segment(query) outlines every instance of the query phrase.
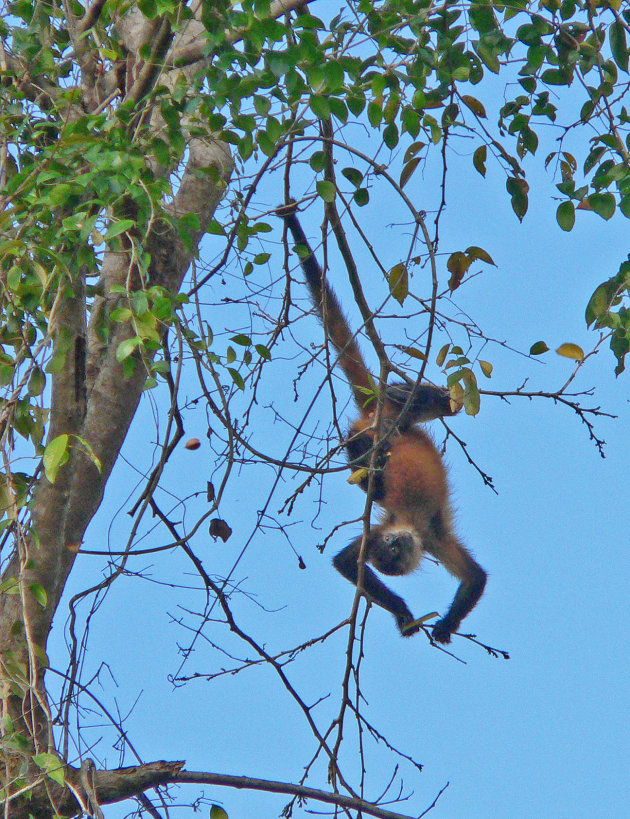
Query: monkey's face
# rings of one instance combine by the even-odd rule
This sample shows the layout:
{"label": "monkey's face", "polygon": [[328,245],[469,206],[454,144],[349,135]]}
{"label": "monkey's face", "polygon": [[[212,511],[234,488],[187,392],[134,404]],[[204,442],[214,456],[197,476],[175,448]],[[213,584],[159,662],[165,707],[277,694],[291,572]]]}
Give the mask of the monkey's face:
{"label": "monkey's face", "polygon": [[407,530],[396,530],[382,533],[370,543],[369,560],[379,572],[388,575],[404,575],[413,571],[418,566],[422,556],[422,546],[414,532]]}

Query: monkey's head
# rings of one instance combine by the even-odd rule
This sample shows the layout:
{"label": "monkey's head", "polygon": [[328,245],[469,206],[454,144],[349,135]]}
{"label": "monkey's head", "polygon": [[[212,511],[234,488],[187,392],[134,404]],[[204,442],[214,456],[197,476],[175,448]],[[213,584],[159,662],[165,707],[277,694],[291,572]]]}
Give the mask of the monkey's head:
{"label": "monkey's head", "polygon": [[409,408],[410,423],[425,422],[439,418],[452,416],[458,413],[462,407],[461,403],[453,399],[449,390],[426,383],[415,385],[402,382],[387,385],[386,392],[387,402],[399,412],[404,408],[411,394]]}
{"label": "monkey's head", "polygon": [[383,532],[382,529],[375,538],[370,540],[368,559],[379,572],[388,575],[405,575],[415,570],[419,564],[423,553],[421,541],[411,529],[395,529]]}

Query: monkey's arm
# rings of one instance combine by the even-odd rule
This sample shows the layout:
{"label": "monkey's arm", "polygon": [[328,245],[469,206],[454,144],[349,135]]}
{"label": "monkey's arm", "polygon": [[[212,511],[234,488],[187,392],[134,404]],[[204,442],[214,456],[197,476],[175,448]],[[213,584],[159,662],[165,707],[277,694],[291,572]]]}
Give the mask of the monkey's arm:
{"label": "monkey's arm", "polygon": [[460,579],[460,584],[449,609],[444,617],[437,622],[433,628],[432,635],[433,639],[441,643],[449,643],[452,634],[458,630],[461,622],[472,610],[482,595],[486,584],[487,575],[483,568],[474,560],[466,548],[451,534],[442,543],[439,549],[428,549],[440,560],[447,570]]}
{"label": "monkey's arm", "polygon": [[[377,576],[369,566],[365,565],[363,570],[362,589],[371,601],[388,611],[395,617],[399,630],[403,636],[410,636],[419,630],[420,626],[404,630],[406,626],[414,621],[414,617],[403,599],[391,591]],[[336,555],[333,559],[333,565],[343,576],[355,585],[358,585],[358,567],[357,563],[362,537],[358,537]],[[369,542],[368,544],[368,560],[369,558]]]}
{"label": "monkey's arm", "polygon": [[433,639],[441,643],[449,643],[452,634],[458,630],[461,622],[474,607],[482,595],[486,584],[487,573],[473,560],[474,567],[469,577],[460,583],[452,603],[446,615],[434,625],[432,633]]}

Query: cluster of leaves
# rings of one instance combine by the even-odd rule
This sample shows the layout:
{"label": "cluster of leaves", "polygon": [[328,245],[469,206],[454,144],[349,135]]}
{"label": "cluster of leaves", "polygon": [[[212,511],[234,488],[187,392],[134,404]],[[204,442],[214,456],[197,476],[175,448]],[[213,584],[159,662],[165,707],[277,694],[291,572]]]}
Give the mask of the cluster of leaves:
{"label": "cluster of leaves", "polygon": [[617,274],[606,282],[599,285],[591,297],[586,309],[586,323],[598,330],[608,328],[611,332],[610,347],[617,360],[616,373],[618,375],[625,370],[625,356],[630,350],[630,311],[626,305],[630,296],[630,261],[626,260],[621,264]]}
{"label": "cluster of leaves", "polygon": [[[201,104],[200,110],[245,161],[253,155],[275,156],[291,135],[300,138],[317,119],[331,119],[341,126],[351,117],[364,119],[392,151],[404,135],[411,139],[404,156],[399,186],[404,187],[429,150],[453,133],[476,134],[479,142],[472,154],[473,167],[484,176],[489,152],[504,169],[511,206],[520,220],[527,213],[529,188],[522,160],[538,151],[540,126],[557,121],[559,111],[550,89],[573,84],[585,93],[575,125],[588,126],[592,139],[583,166],[584,182],[577,181],[578,160],[564,148],[547,157],[547,165],[555,163],[563,179],[557,186],[563,197],[557,212],[558,223],[567,231],[575,225],[576,209],[591,210],[607,220],[618,210],[630,216],[629,118],[619,92],[619,72],[628,73],[630,12],[619,0],[544,0],[534,8],[527,0],[463,3],[447,0],[437,6],[429,0],[401,0],[391,3],[356,0],[357,20],[339,15],[327,26],[310,12],[298,15],[289,33],[279,21],[265,19],[266,2],[245,3],[242,10],[225,12],[245,35],[239,44],[216,42],[216,54],[206,75],[213,94]],[[504,103],[497,118],[500,132],[515,140],[515,154],[488,132],[486,106],[469,91],[489,73],[504,72],[509,58],[518,93]],[[360,207],[369,201],[370,179],[379,169],[350,167],[340,170],[350,184],[353,199]],[[325,168],[324,153],[317,150],[310,155],[310,167],[319,175]],[[328,202],[336,195],[331,182],[319,179],[317,191]],[[375,48],[355,47],[357,31],[370,38]]]}
{"label": "cluster of leaves", "polygon": [[[557,109],[547,87],[569,85],[579,75],[587,95],[579,119],[596,131],[582,169],[591,182],[576,182],[578,162],[568,150],[555,153],[562,176],[558,223],[568,231],[575,222],[577,205],[609,219],[617,208],[630,215],[630,169],[628,161],[628,115],[616,97],[619,72],[627,72],[629,11],[617,2],[543,1],[535,11],[525,0],[498,3],[446,1],[438,6],[428,0],[400,0],[396,3],[356,2],[357,19],[341,14],[327,26],[307,10],[296,17],[289,30],[281,20],[269,19],[269,2],[249,0],[238,7],[224,2],[205,9],[210,60],[194,91],[181,85],[171,94],[159,87],[154,92],[165,126],[165,136],[143,144],[140,130],[129,139],[134,112],[124,108],[68,117],[72,94],[57,96],[54,106],[42,111],[9,83],[3,86],[2,138],[8,149],[4,210],[0,220],[0,265],[4,282],[0,331],[0,379],[4,386],[19,383],[28,361],[28,395],[13,396],[11,423],[40,446],[46,416],[35,400],[44,390],[46,368],[63,366],[63,361],[43,362],[48,320],[59,288],[75,289],[77,277],[98,277],[102,244],[131,243],[141,283],[150,263],[138,225],[152,223],[169,183],[153,173],[147,157],[164,166],[183,151],[182,116],[197,118],[200,128],[208,125],[235,148],[241,159],[275,156],[290,137],[302,137],[318,120],[331,118],[342,126],[351,117],[364,119],[392,150],[405,134],[410,141],[404,156],[399,185],[404,187],[429,150],[454,132],[477,133],[479,142],[472,155],[473,168],[485,175],[489,150],[506,171],[506,186],[514,212],[522,219],[528,208],[528,186],[520,160],[538,149],[537,123],[557,121]],[[52,6],[23,6],[15,7],[20,24],[12,31],[15,51],[28,58],[31,71],[60,86],[67,80],[68,62],[62,60],[70,41]],[[134,331],[118,352],[120,360],[133,367],[140,351],[150,360],[159,341],[159,328],[175,318],[166,296],[144,293],[142,285],[122,295],[129,301],[109,314],[110,321],[130,321]],[[521,61],[517,76],[520,92],[502,106],[497,124],[516,140],[516,157],[478,125],[488,118],[484,104],[469,92],[488,72],[499,73],[508,57]],[[236,240],[246,276],[270,257],[259,249],[247,256],[250,239],[273,228],[267,223],[240,216]],[[374,167],[341,169],[357,206],[367,205]],[[105,12],[100,23],[111,66],[122,56]],[[449,262],[452,290],[458,284],[469,259],[453,255]],[[316,175],[324,172],[326,156],[317,149],[308,158]],[[328,202],[336,195],[333,184],[320,177],[316,189]],[[148,17],[169,13],[168,6],[142,5]],[[358,30],[372,41],[374,48],[355,46]],[[623,360],[623,347],[616,336],[615,354]],[[187,224],[177,225],[185,242]],[[239,31],[239,39],[224,36]]]}

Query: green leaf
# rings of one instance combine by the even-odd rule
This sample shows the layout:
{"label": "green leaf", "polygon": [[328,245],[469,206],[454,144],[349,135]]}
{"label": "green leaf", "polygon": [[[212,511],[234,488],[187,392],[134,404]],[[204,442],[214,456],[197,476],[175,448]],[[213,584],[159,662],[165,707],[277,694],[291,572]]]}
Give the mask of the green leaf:
{"label": "green leaf", "polygon": [[368,120],[370,124],[373,128],[377,128],[380,124],[382,117],[382,108],[380,104],[375,101],[371,101],[368,106]]}
{"label": "green leaf", "polygon": [[95,466],[99,473],[101,472],[102,468],[101,460],[98,457],[94,451],[92,446],[86,439],[79,435],[75,435],[74,438],[81,444],[85,451],[85,453],[90,460]]}
{"label": "green leaf", "polygon": [[323,171],[326,165],[326,155],[324,151],[315,151],[311,156],[309,160],[310,167],[316,172],[319,172]]}
{"label": "green leaf", "polygon": [[56,476],[59,469],[68,459],[68,452],[69,436],[66,434],[61,434],[48,443],[45,448],[43,458],[43,463],[46,476],[51,484],[55,483]]}
{"label": "green leaf", "polygon": [[49,753],[40,753],[32,756],[33,762],[45,772],[45,774],[59,784],[63,786],[65,781],[65,768],[64,764],[55,754]]}
{"label": "green leaf", "polygon": [[45,589],[42,584],[37,583],[29,584],[29,589],[35,598],[42,608],[45,608],[48,602],[48,598],[47,593]]}
{"label": "green leaf", "polygon": [[550,349],[546,343],[542,340],[533,344],[530,348],[530,355],[540,355],[546,352]]}
{"label": "green leaf", "polygon": [[231,376],[234,383],[240,390],[244,390],[245,386],[243,378],[237,370],[228,367],[227,369]]}
{"label": "green leaf", "polygon": [[45,374],[39,366],[35,366],[29,378],[27,388],[28,394],[34,397],[40,395],[43,391],[45,386],[46,380]]}
{"label": "green leaf", "polygon": [[589,172],[594,168],[597,163],[607,150],[605,146],[597,146],[592,149],[584,162],[584,172],[585,174]]}
{"label": "green leaf", "polygon": [[110,320],[113,322],[123,322],[128,321],[132,318],[133,314],[129,308],[125,307],[115,308],[109,315]]}
{"label": "green leaf", "polygon": [[228,815],[225,810],[221,807],[215,804],[213,804],[210,811],[210,819],[229,819]]}
{"label": "green leaf", "polygon": [[319,195],[324,201],[329,203],[334,201],[336,193],[336,189],[334,183],[328,180],[321,180],[316,183],[316,188]]}
{"label": "green leaf", "polygon": [[20,589],[19,580],[15,577],[8,577],[0,583],[0,593],[10,594],[18,594]]}
{"label": "green leaf", "polygon": [[542,83],[543,82],[550,85],[569,85],[572,77],[571,71],[567,69],[559,69],[551,68],[544,71],[541,76]]}
{"label": "green leaf", "polygon": [[253,96],[254,107],[257,113],[261,116],[265,116],[268,112],[271,106],[271,101],[266,97],[256,94]]}
{"label": "green leaf", "polygon": [[120,363],[124,361],[130,357],[138,346],[142,343],[142,339],[138,336],[136,336],[125,340],[120,343],[116,351],[116,360]]}
{"label": "green leaf", "polygon": [[475,416],[479,413],[480,405],[480,396],[476,378],[472,370],[465,368],[463,372],[464,388],[464,408],[467,415]]}
{"label": "green leaf", "polygon": [[565,201],[560,204],[556,213],[556,218],[558,223],[562,230],[567,231],[571,231],[575,223],[575,208],[572,201]]}
{"label": "green leaf", "polygon": [[409,146],[406,150],[404,155],[403,162],[407,163],[414,157],[418,154],[420,150],[424,147],[426,143],[421,141],[416,141]]}
{"label": "green leaf", "polygon": [[468,108],[477,116],[481,118],[487,118],[485,108],[481,101],[474,97],[469,95],[462,95],[461,99]]}
{"label": "green leaf", "polygon": [[104,240],[108,241],[117,236],[130,230],[137,223],[133,220],[129,219],[122,219],[111,224],[108,228],[104,236]]}
{"label": "green leaf", "polygon": [[161,165],[168,165],[170,157],[170,152],[168,144],[160,138],[154,138],[151,143],[151,147],[156,161]]}
{"label": "green leaf", "polygon": [[330,118],[331,110],[328,98],[314,94],[310,101],[310,107],[317,118],[327,120]]}
{"label": "green leaf", "polygon": [[529,185],[525,180],[519,177],[509,177],[506,182],[506,187],[511,196],[511,200],[512,208],[521,222],[528,209],[528,197]]}
{"label": "green leaf", "polygon": [[351,167],[347,167],[342,169],[341,174],[357,189],[361,183],[363,179],[363,175],[358,169]]}
{"label": "green leaf", "polygon": [[611,300],[611,296],[614,297],[616,288],[613,283],[609,282],[597,287],[590,299],[586,309],[585,318],[588,327],[601,317],[606,315],[610,308]]}
{"label": "green leaf", "polygon": [[614,214],[616,207],[616,203],[614,195],[611,193],[594,193],[587,197],[587,200],[593,211],[606,220],[609,220]]}
{"label": "green leaf", "polygon": [[484,144],[478,147],[474,152],[473,157],[473,167],[477,170],[479,174],[485,177],[486,173],[486,166],[485,166],[487,154],[487,146]]}
{"label": "green leaf", "polygon": [[394,149],[397,145],[399,140],[399,136],[398,129],[395,123],[390,123],[385,127],[383,134],[383,140],[386,145],[390,150]]}
{"label": "green leaf", "polygon": [[628,72],[629,56],[627,47],[625,30],[623,22],[618,18],[610,27],[609,34],[611,52],[616,63],[623,71]]}
{"label": "green leaf", "polygon": [[414,172],[420,162],[421,158],[416,156],[406,163],[403,167],[400,177],[399,185],[402,189],[406,184]]}

